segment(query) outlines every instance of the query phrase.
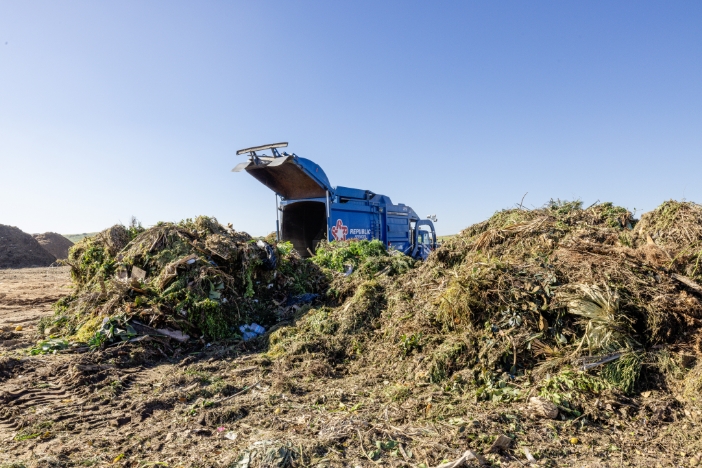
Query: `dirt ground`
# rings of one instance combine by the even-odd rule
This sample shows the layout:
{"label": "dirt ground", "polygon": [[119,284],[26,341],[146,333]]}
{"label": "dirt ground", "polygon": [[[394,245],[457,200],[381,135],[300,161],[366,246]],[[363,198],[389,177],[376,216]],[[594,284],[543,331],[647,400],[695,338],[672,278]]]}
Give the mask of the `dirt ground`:
{"label": "dirt ground", "polygon": [[[38,319],[51,313],[51,303],[71,291],[67,268],[0,270],[0,392],[0,467],[147,466],[189,467],[322,466],[433,466],[456,459],[468,449],[483,455],[492,466],[513,467],[530,466],[524,448],[536,458],[535,466],[613,467],[618,466],[697,466],[699,462],[702,414],[677,400],[674,393],[650,393],[637,399],[620,398],[593,402],[600,416],[552,420],[532,417],[524,402],[504,403],[476,402],[472,393],[462,393],[455,384],[439,385],[411,382],[391,373],[381,375],[348,361],[333,368],[313,357],[284,365],[266,356],[267,340],[206,345],[183,356],[135,344],[122,344],[99,351],[76,350],[50,355],[31,356],[25,350],[37,340],[36,330]],[[504,434],[513,440],[511,446],[488,453],[495,438]]]}
{"label": "dirt ground", "polygon": [[[35,341],[36,325],[41,317],[51,313],[53,303],[70,292],[71,288],[69,275],[70,267],[48,267],[46,268],[7,269],[0,269],[0,328],[5,334],[12,333],[14,338],[0,340],[0,352],[25,347]],[[23,330],[15,332],[16,326],[21,326]]]}

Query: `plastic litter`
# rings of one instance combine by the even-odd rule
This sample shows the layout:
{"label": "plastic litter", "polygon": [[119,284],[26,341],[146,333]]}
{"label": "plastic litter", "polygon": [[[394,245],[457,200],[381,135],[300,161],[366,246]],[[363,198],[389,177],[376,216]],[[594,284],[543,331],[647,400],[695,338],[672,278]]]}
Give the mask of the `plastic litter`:
{"label": "plastic litter", "polygon": [[312,293],[307,293],[299,295],[290,297],[286,303],[286,306],[290,306],[298,304],[303,304],[310,303],[316,299],[320,295]]}
{"label": "plastic litter", "polygon": [[244,341],[248,341],[249,340],[257,337],[265,333],[265,329],[263,326],[253,323],[249,325],[240,325],[239,329],[242,333]]}
{"label": "plastic litter", "polygon": [[277,257],[275,251],[271,245],[267,243],[262,240],[257,240],[257,246],[263,249],[266,253],[266,257],[263,262],[263,267],[268,270],[275,270],[277,263]]}

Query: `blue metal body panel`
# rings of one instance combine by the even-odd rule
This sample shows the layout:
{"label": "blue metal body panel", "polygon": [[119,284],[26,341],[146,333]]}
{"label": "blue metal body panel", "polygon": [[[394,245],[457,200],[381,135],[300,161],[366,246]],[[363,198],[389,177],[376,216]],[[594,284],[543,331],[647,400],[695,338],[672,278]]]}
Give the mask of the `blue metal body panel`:
{"label": "blue metal body panel", "polygon": [[332,187],[326,174],[321,167],[312,161],[308,159],[300,157],[295,156],[297,164],[302,167],[306,173],[310,175],[314,179],[318,182],[321,187],[326,188]]}
{"label": "blue metal body panel", "polygon": [[345,187],[341,186],[337,186],[333,191],[336,196],[341,199],[346,199],[353,200],[353,199],[360,200],[368,199],[368,195],[367,191],[363,190]]}
{"label": "blue metal body panel", "polygon": [[[320,220],[318,213],[325,213],[326,220],[322,219],[321,230],[326,225],[326,237],[329,241],[359,239],[379,239],[388,247],[418,258],[425,258],[436,245],[436,238],[432,222],[420,219],[411,207],[401,204],[394,205],[388,196],[376,194],[371,191],[340,186],[332,187],[324,171],[315,163],[307,159],[284,153],[284,156],[266,157],[252,157],[249,164],[239,165],[237,170],[244,169],[282,197],[278,208],[282,213],[283,239],[291,241],[302,255],[316,247],[315,242],[319,241],[318,227]],[[429,226],[433,241],[430,245],[419,245],[417,233],[413,226]]]}
{"label": "blue metal body panel", "polygon": [[[338,188],[330,190],[327,223],[327,239],[334,241],[357,239],[367,240],[379,239],[388,247],[407,254],[411,253],[412,242],[411,231],[411,223],[416,223],[420,219],[411,208],[404,205],[394,205],[389,197],[357,189],[350,189],[343,187],[340,192]],[[325,204],[326,199],[316,198],[311,199],[291,200],[280,201],[283,207],[296,203],[312,201]],[[348,195],[353,191],[364,198],[349,199],[342,195]]]}

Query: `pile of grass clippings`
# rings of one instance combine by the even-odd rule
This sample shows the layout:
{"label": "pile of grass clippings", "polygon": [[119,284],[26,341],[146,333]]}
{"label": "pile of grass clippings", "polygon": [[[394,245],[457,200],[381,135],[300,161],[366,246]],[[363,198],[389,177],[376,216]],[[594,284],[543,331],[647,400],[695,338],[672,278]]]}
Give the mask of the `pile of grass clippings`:
{"label": "pile of grass clippings", "polygon": [[[658,347],[686,342],[702,316],[701,298],[659,265],[648,261],[647,252],[635,246],[636,221],[626,209],[606,203],[583,209],[580,203],[555,201],[538,210],[507,210],[499,212],[485,222],[472,226],[445,244],[417,273],[406,290],[411,300],[399,305],[394,317],[421,308],[396,333],[408,335],[404,328],[417,327],[438,350],[451,334],[468,336],[472,346],[467,346],[463,354],[469,354],[469,379],[481,386],[498,377],[507,382],[520,378],[536,380],[560,371],[576,371],[602,378],[603,384],[627,393],[638,390],[642,371],[658,372],[657,365],[650,363],[651,354]],[[659,236],[672,235],[663,229]]]}
{"label": "pile of grass clippings", "polygon": [[316,265],[300,258],[288,243],[272,245],[221,225],[214,218],[202,217],[177,223],[160,223],[148,230],[134,224],[130,227],[116,226],[77,243],[71,250],[66,264],[70,265],[75,292],[57,303],[55,316],[41,324],[43,328],[52,327],[52,333],[96,346],[117,340],[137,340],[146,335],[167,337],[186,342],[188,338],[206,341],[239,336],[238,326],[255,322],[268,328],[279,320],[277,313],[292,297],[324,291],[327,278]]}
{"label": "pile of grass clippings", "polygon": [[288,373],[297,368],[312,368],[323,359],[326,369],[346,361],[353,370],[394,376],[398,381],[440,384],[453,391],[472,393],[478,400],[509,401],[540,393],[576,416],[591,402],[589,395],[603,392],[629,394],[681,380],[686,372],[670,373],[671,366],[661,364],[660,352],[667,352],[678,363],[680,352],[695,346],[702,317],[702,303],[694,268],[702,225],[697,204],[680,204],[674,211],[670,202],[641,219],[644,226],[655,226],[656,242],[681,264],[665,265],[651,260],[649,241],[641,245],[642,228],[627,209],[606,202],[584,208],[580,202],[553,201],[536,210],[507,209],[447,240],[428,260],[402,270],[397,275],[377,274],[385,269],[372,266],[389,258],[386,252],[364,256],[362,245],[324,247],[314,262],[341,273],[353,265],[356,272],[347,277],[337,272],[331,285],[338,302],[305,311],[292,327],[280,329],[271,337],[272,355],[283,356]]}
{"label": "pile of grass clippings", "polygon": [[[259,241],[205,217],[146,229],[117,227],[76,245],[70,257],[76,291],[56,305],[57,313],[45,326],[62,331],[39,343],[35,353],[67,352],[76,340],[99,346],[117,341],[153,339],[153,332],[189,335],[191,345],[209,349],[178,363],[184,374],[173,373],[174,392],[153,397],[172,400],[176,412],[161,419],[179,424],[184,414],[213,427],[236,426],[237,439],[228,445],[242,463],[267,464],[252,448],[268,442],[287,457],[286,465],[325,463],[342,466],[373,464],[435,466],[458,458],[468,447],[494,464],[520,462],[521,450],[528,448],[541,466],[578,458],[578,466],[594,460],[647,460],[654,455],[700,449],[695,434],[685,420],[700,421],[702,380],[702,286],[697,266],[702,237],[702,210],[694,203],[669,201],[637,221],[627,209],[606,203],[584,207],[581,203],[556,200],[538,209],[506,209],[446,240],[426,261],[417,261],[385,249],[377,240],[322,244],[312,259],[300,259],[290,244]],[[254,321],[267,327],[264,337],[244,343],[215,339],[236,337],[237,325]],[[97,358],[125,359],[118,356],[145,349],[136,344],[94,353]],[[182,400],[180,391],[197,377],[209,380]],[[494,450],[495,442],[509,438],[513,444]],[[639,453],[641,439],[648,441],[650,451]]]}
{"label": "pile of grass clippings", "polygon": [[679,202],[670,200],[664,203],[651,212],[643,214],[632,235],[636,245],[646,253],[649,261],[661,267],[687,276],[697,282],[702,281],[702,206],[693,202]]}
{"label": "pile of grass clippings", "polygon": [[[562,413],[575,416],[591,410],[592,394],[634,394],[645,389],[678,386],[689,394],[698,384],[692,356],[702,353],[702,293],[697,266],[702,240],[702,210],[693,203],[667,202],[637,222],[630,211],[607,202],[584,208],[581,203],[556,200],[539,209],[506,209],[450,238],[423,263],[385,249],[379,241],[323,242],[312,260],[301,259],[287,242],[273,246],[219,225],[214,219],[202,217],[177,224],[161,224],[149,229],[115,227],[75,246],[68,261],[73,268],[77,292],[59,303],[53,322],[81,340],[130,339],[146,327],[176,331],[205,341],[235,336],[238,324],[255,322],[271,328],[260,348],[274,361],[281,389],[293,390],[303,379],[335,375],[341,368],[350,373],[370,372],[391,377],[402,388],[433,383],[459,395],[497,402],[519,400],[538,394],[558,404]],[[320,295],[314,304],[292,297]]]}

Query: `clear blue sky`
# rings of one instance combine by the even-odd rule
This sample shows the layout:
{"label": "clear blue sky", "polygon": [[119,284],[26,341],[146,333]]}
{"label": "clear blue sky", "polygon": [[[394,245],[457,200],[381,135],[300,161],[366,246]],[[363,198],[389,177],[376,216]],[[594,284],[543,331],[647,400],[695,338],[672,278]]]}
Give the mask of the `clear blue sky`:
{"label": "clear blue sky", "polygon": [[289,150],[320,163],[333,184],[369,189],[411,206],[421,215],[437,214],[439,234],[453,233],[525,198],[525,206],[540,206],[551,198],[610,201],[643,212],[670,198],[702,201],[702,2],[582,2],[273,1],[221,2],[134,1],[48,2],[2,0],[0,4],[0,223],[15,225],[28,232],[55,231],[65,233],[96,231],[136,215],[145,225],[208,214],[257,236],[275,230],[274,195],[249,175],[229,172],[242,158],[234,155],[238,148],[278,141],[290,141]]}

